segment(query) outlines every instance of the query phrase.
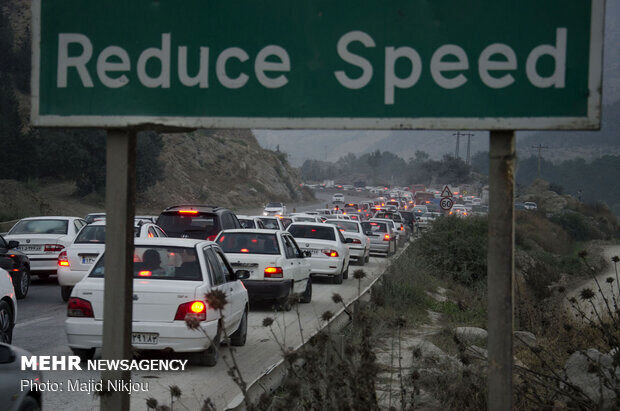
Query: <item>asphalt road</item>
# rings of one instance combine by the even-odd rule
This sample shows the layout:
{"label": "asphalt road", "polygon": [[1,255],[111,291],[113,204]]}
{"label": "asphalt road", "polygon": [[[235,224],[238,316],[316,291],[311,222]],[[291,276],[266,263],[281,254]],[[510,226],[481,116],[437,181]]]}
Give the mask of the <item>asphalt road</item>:
{"label": "asphalt road", "polygon": [[[57,279],[53,276],[44,281],[34,277],[27,299],[18,301],[18,321],[14,331],[13,344],[27,350],[36,355],[70,355],[64,330],[64,322],[66,314],[66,304],[62,302]],[[149,391],[132,394],[132,408],[143,409],[146,398],[153,397],[169,405],[169,385],[177,384],[183,392],[178,404],[182,409],[200,409],[204,400],[209,397],[219,409],[225,407],[240,391],[228,375],[225,363],[221,358],[216,368],[193,366],[183,372],[133,372],[132,381],[149,383]],[[273,328],[280,342],[287,346],[294,346],[300,343],[301,338],[296,311],[275,313],[270,305],[251,306],[247,345],[237,349],[238,362],[246,381],[253,381],[280,359],[281,349],[269,329],[262,326],[263,318],[270,316],[277,320]],[[61,392],[46,392],[43,396],[43,410],[73,410],[98,409],[99,401],[94,395],[83,392],[66,392],[67,380],[76,378],[82,381],[100,378],[98,371],[53,371],[43,372],[43,381],[63,382],[65,390]],[[324,325],[320,319],[321,314],[327,310],[336,311],[339,307],[330,300],[334,292],[340,293],[345,301],[351,301],[357,296],[358,284],[352,277],[341,285],[333,285],[326,281],[316,280],[313,287],[313,300],[311,304],[303,304],[298,307],[305,336]],[[383,272],[387,264],[386,258],[373,258],[364,268],[367,275],[362,284],[368,284]],[[297,212],[322,207],[331,200],[331,192],[317,192],[318,201],[305,205],[296,205]],[[347,201],[360,201],[364,198],[352,193]],[[228,347],[222,347],[222,355],[228,358]],[[357,267],[351,266],[351,274]],[[259,209],[250,211],[258,213]]]}

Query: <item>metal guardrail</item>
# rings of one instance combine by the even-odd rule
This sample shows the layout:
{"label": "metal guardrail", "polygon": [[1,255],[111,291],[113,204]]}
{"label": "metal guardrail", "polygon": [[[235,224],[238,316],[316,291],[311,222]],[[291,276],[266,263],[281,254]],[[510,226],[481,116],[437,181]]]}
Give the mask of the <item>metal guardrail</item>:
{"label": "metal guardrail", "polygon": [[[248,384],[247,393],[251,403],[255,404],[265,392],[269,393],[274,391],[282,384],[287,372],[287,366],[283,357],[278,362],[266,368],[264,372],[252,382]],[[339,331],[345,328],[350,322],[350,313],[354,307],[357,301],[369,298],[368,293],[388,269],[389,265],[387,263],[383,271],[366,286],[361,290],[360,294],[348,303],[346,307],[342,307],[337,311],[332,319],[321,327],[317,329],[310,335],[306,339],[305,343],[297,345],[294,349],[296,352],[306,344],[329,324],[331,331]],[[245,411],[246,409],[243,394],[239,393],[234,399],[229,402],[225,409],[228,411]],[[413,243],[409,242],[406,246],[399,251],[393,258],[397,258]]]}

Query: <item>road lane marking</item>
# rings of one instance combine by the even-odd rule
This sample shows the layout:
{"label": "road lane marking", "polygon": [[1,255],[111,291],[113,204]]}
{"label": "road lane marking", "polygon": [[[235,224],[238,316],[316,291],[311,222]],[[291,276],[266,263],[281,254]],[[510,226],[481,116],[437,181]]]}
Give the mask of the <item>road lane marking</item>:
{"label": "road lane marking", "polygon": [[19,328],[23,326],[29,325],[40,322],[50,320],[54,318],[53,316],[49,316],[47,317],[42,317],[40,318],[27,321],[16,324],[14,328]]}

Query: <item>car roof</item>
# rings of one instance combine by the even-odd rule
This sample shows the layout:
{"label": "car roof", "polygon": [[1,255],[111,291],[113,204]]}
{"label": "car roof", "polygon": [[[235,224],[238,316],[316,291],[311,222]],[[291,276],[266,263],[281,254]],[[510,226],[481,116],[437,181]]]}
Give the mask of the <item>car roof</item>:
{"label": "car roof", "polygon": [[360,223],[360,221],[355,220],[337,219],[336,219],[331,218],[326,220],[322,223],[325,224],[331,222],[341,222],[356,223]]}
{"label": "car roof", "polygon": [[227,230],[223,230],[222,233],[249,233],[268,234],[273,234],[282,233],[286,232],[282,230],[266,229],[231,229]]}
{"label": "car roof", "polygon": [[134,245],[139,246],[172,246],[193,248],[197,245],[202,243],[216,245],[214,242],[205,240],[197,239],[180,238],[168,237],[160,237],[158,238],[136,238],[134,241]]}
{"label": "car roof", "polygon": [[[155,225],[155,224],[149,221],[145,221],[145,219],[135,219],[134,222],[134,227],[139,227],[151,225]],[[106,224],[106,220],[97,220],[87,225],[90,226],[105,226]]]}
{"label": "car roof", "polygon": [[[304,226],[327,226],[326,224],[317,222],[293,222],[289,227],[293,225]],[[334,226],[330,226],[328,227],[332,227]],[[342,221],[341,219],[340,221]]]}
{"label": "car roof", "polygon": [[28,217],[20,219],[20,221],[23,220],[34,220],[53,219],[65,219],[69,220],[74,219],[78,219],[83,220],[83,218],[82,217],[62,216],[38,216],[36,217]]}

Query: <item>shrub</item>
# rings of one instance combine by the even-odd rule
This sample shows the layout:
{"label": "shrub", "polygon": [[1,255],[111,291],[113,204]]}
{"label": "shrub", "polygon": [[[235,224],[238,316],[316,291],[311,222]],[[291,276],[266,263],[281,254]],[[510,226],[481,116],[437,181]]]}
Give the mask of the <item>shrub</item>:
{"label": "shrub", "polygon": [[591,239],[590,231],[584,217],[578,213],[572,212],[565,212],[565,213],[553,215],[551,221],[559,225],[576,241],[585,241]]}
{"label": "shrub", "polygon": [[480,217],[463,218],[453,217],[445,217],[435,221],[427,232],[419,239],[414,247],[416,257],[422,260],[438,276],[457,281],[462,284],[470,286],[480,282],[486,282],[487,264],[487,219]]}

